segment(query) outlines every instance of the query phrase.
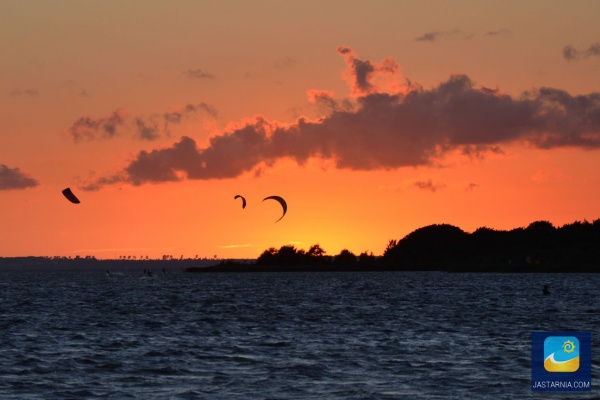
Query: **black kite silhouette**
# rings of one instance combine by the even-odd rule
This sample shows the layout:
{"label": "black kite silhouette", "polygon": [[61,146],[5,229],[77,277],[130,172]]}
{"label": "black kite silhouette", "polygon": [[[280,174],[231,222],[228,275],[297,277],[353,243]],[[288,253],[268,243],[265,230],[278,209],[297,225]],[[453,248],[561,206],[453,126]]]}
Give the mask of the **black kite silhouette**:
{"label": "black kite silhouette", "polygon": [[246,206],[246,199],[244,197],[240,195],[236,195],[234,198],[234,200],[238,198],[241,198],[242,200],[242,208],[245,208]]}
{"label": "black kite silhouette", "polygon": [[274,222],[277,222],[282,219],[285,215],[287,211],[287,204],[285,200],[282,197],[278,196],[271,196],[264,198],[263,201],[270,199],[277,201],[280,203],[283,209],[283,215],[276,221]]}
{"label": "black kite silhouette", "polygon": [[80,203],[80,201],[73,193],[70,188],[67,188],[62,191],[63,194],[67,199],[73,203],[78,204]]}

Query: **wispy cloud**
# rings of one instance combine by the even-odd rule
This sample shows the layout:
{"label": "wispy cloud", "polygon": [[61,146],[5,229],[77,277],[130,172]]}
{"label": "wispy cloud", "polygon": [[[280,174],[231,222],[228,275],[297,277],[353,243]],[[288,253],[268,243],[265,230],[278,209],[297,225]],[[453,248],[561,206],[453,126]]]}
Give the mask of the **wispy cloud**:
{"label": "wispy cloud", "polygon": [[490,30],[483,33],[475,33],[465,32],[459,29],[447,30],[449,31],[442,30],[438,30],[427,32],[415,38],[415,41],[426,42],[432,43],[444,39],[461,39],[465,40],[474,38],[475,37],[481,37],[488,38],[506,36],[512,33],[509,29],[503,28],[494,30]]}
{"label": "wispy cloud", "polygon": [[74,142],[89,141],[100,139],[111,139],[123,133],[132,133],[134,137],[142,140],[153,141],[164,135],[170,135],[169,128],[171,124],[179,124],[186,117],[196,113],[202,111],[212,117],[217,117],[217,112],[215,108],[205,103],[188,104],[178,109],[160,114],[156,113],[149,116],[130,116],[125,110],[121,109],[114,110],[109,116],[96,118],[87,117],[82,117],[75,121],[73,125],[69,128],[69,134]]}
{"label": "wispy cloud", "polygon": [[378,63],[367,60],[360,60],[350,47],[340,46],[337,50],[339,54],[343,57],[347,67],[344,76],[352,91],[352,95],[358,97],[383,91],[388,92],[397,92],[406,90],[407,83],[403,78],[401,74],[400,67],[392,58],[386,58]]}
{"label": "wispy cloud", "polygon": [[232,244],[230,245],[222,245],[217,247],[225,249],[244,248],[250,247],[253,245],[249,244]]}
{"label": "wispy cloud", "polygon": [[68,80],[61,85],[61,87],[67,90],[73,94],[82,97],[91,97],[87,90],[80,86],[76,81],[72,80]]}
{"label": "wispy cloud", "polygon": [[93,140],[98,138],[109,139],[115,137],[117,134],[117,130],[125,124],[126,112],[122,109],[117,109],[107,117],[96,118],[96,119],[88,117],[81,117],[75,121],[73,125],[69,128],[69,132],[72,138],[75,143],[86,140]]}
{"label": "wispy cloud", "polygon": [[36,89],[26,88],[28,89],[13,88],[9,93],[10,96],[16,96],[14,97],[23,96],[32,97],[39,96],[40,92]]}
{"label": "wispy cloud", "polygon": [[[298,63],[297,59],[287,56],[285,57],[265,62],[265,63],[259,66],[255,70],[249,71],[244,74],[244,77],[250,79],[267,79],[272,80],[274,74],[279,76],[281,72],[293,69]],[[281,84],[281,81],[274,81],[277,83]]]}
{"label": "wispy cloud", "polygon": [[352,102],[347,99],[340,101],[336,100],[333,92],[326,90],[315,90],[313,89],[306,92],[309,103],[313,103],[317,105],[318,109],[322,112],[326,114],[337,111],[350,111],[354,108]]}
{"label": "wispy cloud", "polygon": [[[140,152],[120,173],[93,180],[86,184],[96,189],[104,185],[122,182],[137,185],[154,182],[177,181],[183,179],[216,179],[233,178],[247,172],[262,171],[283,158],[292,159],[302,166],[310,158],[329,160],[336,168],[356,170],[392,169],[408,166],[435,165],[449,152],[457,150],[470,157],[502,152],[502,146],[509,143],[521,142],[543,149],[570,147],[600,149],[600,93],[572,95],[562,89],[544,88],[529,91],[514,97],[500,91],[478,86],[467,75],[452,75],[448,80],[428,89],[413,83],[403,85],[397,92],[391,92],[389,84],[378,79],[381,75],[399,80],[398,70],[392,58],[380,64],[358,59],[351,48],[341,47],[337,50],[347,63],[346,77],[355,97],[337,101],[329,91],[312,92],[313,98],[330,103],[330,114],[316,120],[302,118],[287,124],[269,120],[260,114],[211,138],[207,148],[199,148],[193,138],[184,136],[170,147]],[[353,108],[337,106],[341,102],[352,102]]]}
{"label": "wispy cloud", "polygon": [[291,57],[287,56],[283,58],[276,61],[275,60],[274,66],[277,68],[281,68],[286,69],[294,66],[297,64],[297,60]]}
{"label": "wispy cloud", "polygon": [[485,32],[485,36],[501,36],[508,35],[512,33],[509,29],[504,28],[500,28],[502,29],[493,30]]}
{"label": "wispy cloud", "polygon": [[566,60],[571,61],[573,60],[584,59],[595,56],[600,56],[600,43],[594,43],[584,50],[578,50],[574,47],[572,45],[568,45],[563,48],[563,56]]}
{"label": "wispy cloud", "polygon": [[142,118],[143,117],[135,117],[134,120],[136,131],[140,139],[145,140],[151,141],[157,139],[161,136],[160,131],[158,125],[154,121]]}
{"label": "wispy cloud", "polygon": [[31,187],[35,187],[39,185],[39,182],[26,174],[21,172],[19,168],[11,168],[3,164],[0,164],[0,190],[4,190],[23,189]]}
{"label": "wispy cloud", "polygon": [[454,29],[450,31],[440,31],[438,30],[425,33],[415,39],[416,41],[433,42],[441,38],[442,37],[447,37],[454,36],[461,33],[461,30],[457,29]]}
{"label": "wispy cloud", "polygon": [[184,76],[191,79],[216,79],[216,75],[215,75],[211,73],[204,72],[203,70],[199,69],[190,69],[183,72]]}
{"label": "wispy cloud", "polygon": [[417,181],[412,185],[420,189],[429,191],[434,192],[435,192],[445,187],[446,185],[442,183],[434,182],[431,179],[424,181]]}

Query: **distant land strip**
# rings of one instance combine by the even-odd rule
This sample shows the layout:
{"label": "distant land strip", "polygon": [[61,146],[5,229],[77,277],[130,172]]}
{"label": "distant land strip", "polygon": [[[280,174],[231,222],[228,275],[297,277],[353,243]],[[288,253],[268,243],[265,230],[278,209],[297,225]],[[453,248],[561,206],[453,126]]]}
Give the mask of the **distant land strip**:
{"label": "distant land strip", "polygon": [[390,239],[382,257],[366,252],[357,255],[345,249],[335,256],[328,255],[318,243],[305,250],[289,245],[265,250],[257,259],[229,259],[225,260],[188,258],[136,259],[116,259],[100,260],[93,257],[0,257],[0,268],[103,268],[108,271],[121,269],[162,270],[203,273],[218,272],[369,271],[426,271],[526,273],[559,272],[595,273],[600,271],[600,218],[592,222],[579,221],[557,228],[547,221],[535,221],[525,228],[518,228],[507,231],[481,227],[470,234],[450,224],[436,224],[417,229],[399,240]]}

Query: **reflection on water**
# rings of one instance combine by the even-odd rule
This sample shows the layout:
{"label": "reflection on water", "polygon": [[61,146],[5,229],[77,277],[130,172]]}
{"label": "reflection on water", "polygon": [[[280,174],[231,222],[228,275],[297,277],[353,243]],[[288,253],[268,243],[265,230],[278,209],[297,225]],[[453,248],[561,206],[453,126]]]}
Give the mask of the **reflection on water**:
{"label": "reflection on water", "polygon": [[[141,272],[114,271],[108,276],[102,271],[0,271],[0,399],[96,398],[192,399],[269,398],[296,399],[320,398],[331,399],[541,398],[531,392],[531,330],[580,330],[592,332],[593,386],[597,376],[600,344],[595,329],[600,326],[599,275],[403,273],[399,272],[333,273],[186,274],[177,272],[144,277]],[[595,398],[596,392],[552,394],[552,398]],[[543,296],[543,284],[550,284],[551,295]]]}

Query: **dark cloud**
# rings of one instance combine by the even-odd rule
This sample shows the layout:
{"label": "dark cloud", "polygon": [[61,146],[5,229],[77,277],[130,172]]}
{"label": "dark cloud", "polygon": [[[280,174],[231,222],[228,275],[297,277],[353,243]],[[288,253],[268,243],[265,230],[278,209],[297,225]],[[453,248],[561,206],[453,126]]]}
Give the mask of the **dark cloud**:
{"label": "dark cloud", "polygon": [[189,104],[184,107],[184,112],[189,113],[194,113],[198,111],[203,111],[215,118],[219,115],[217,111],[214,107],[202,102],[203,103],[195,104]]}
{"label": "dark cloud", "polygon": [[10,168],[4,164],[0,164],[0,190],[25,189],[25,188],[34,187],[39,185],[38,181],[30,177],[26,174],[21,172],[19,168]]}
{"label": "dark cloud", "polygon": [[75,143],[85,140],[88,141],[99,139],[109,139],[113,138],[122,132],[131,132],[135,138],[152,141],[157,139],[163,135],[170,135],[170,124],[177,124],[182,123],[183,119],[200,111],[204,112],[213,118],[217,116],[217,110],[213,107],[203,102],[198,104],[188,104],[176,110],[161,114],[156,114],[149,116],[135,116],[129,117],[125,111],[121,109],[114,110],[111,115],[107,117],[95,119],[88,117],[81,117],[73,124],[69,130],[70,135]]}
{"label": "dark cloud", "polygon": [[461,33],[460,29],[455,29],[451,31],[434,31],[425,33],[422,35],[414,39],[417,41],[433,42],[440,38],[441,37],[446,36],[450,36],[455,35]]}
{"label": "dark cloud", "polygon": [[578,50],[571,45],[566,45],[563,49],[563,56],[566,60],[570,61],[580,59],[584,59],[595,56],[600,56],[600,43],[594,43],[584,50]]}
{"label": "dark cloud", "polygon": [[494,145],[484,145],[478,144],[476,145],[464,145],[461,150],[462,155],[466,156],[472,159],[483,159],[485,155],[491,153],[500,154],[504,154],[504,152],[500,146]]}
{"label": "dark cloud", "polygon": [[357,58],[353,50],[347,47],[339,47],[337,50],[339,54],[343,56],[348,68],[345,73],[346,79],[350,85],[353,95],[358,96],[369,94],[377,91],[376,84],[382,85],[382,80],[388,78],[395,79],[399,71],[399,66],[393,59],[389,58],[384,59],[381,63],[377,64],[367,60],[362,60]]}
{"label": "dark cloud", "polygon": [[326,90],[307,90],[307,96],[310,103],[315,103],[320,111],[326,114],[336,111],[351,111],[353,107],[351,102],[347,99],[342,100],[340,101],[335,99],[333,92]]}
{"label": "dark cloud", "polygon": [[176,181],[183,179],[213,179],[232,178],[251,171],[261,171],[283,158],[292,159],[301,165],[311,158],[331,159],[337,168],[357,170],[393,169],[405,166],[436,165],[446,153],[457,150],[469,157],[482,157],[488,152],[501,153],[503,144],[525,142],[539,148],[576,147],[590,149],[600,148],[600,93],[572,95],[560,89],[542,88],[514,97],[495,89],[479,87],[466,75],[453,75],[446,81],[428,90],[413,84],[396,93],[380,92],[374,81],[357,79],[364,71],[357,69],[354,61],[373,66],[372,73],[381,67],[367,61],[358,60],[350,48],[341,48],[337,51],[343,55],[348,65],[349,82],[365,92],[355,99],[351,108],[340,107],[330,92],[316,90],[312,93],[315,100],[330,104],[330,114],[317,120],[299,119],[293,123],[283,124],[258,116],[243,125],[212,138],[206,148],[199,148],[193,138],[185,137],[169,148],[140,152],[122,172],[103,181],[95,180],[91,185],[125,182],[138,185],[148,182]]}
{"label": "dark cloud", "polygon": [[435,31],[433,32],[429,32],[424,34],[420,36],[415,39],[417,41],[427,41],[431,42],[435,41],[437,37],[441,34],[439,31]]}
{"label": "dark cloud", "polygon": [[177,124],[182,123],[183,119],[194,114],[198,112],[203,112],[209,115],[210,117],[215,118],[219,115],[217,111],[213,106],[203,102],[198,104],[188,104],[181,108],[177,110],[169,112],[164,113],[162,117],[164,121],[164,132],[166,135],[170,135],[170,124]]}
{"label": "dark cloud", "polygon": [[426,181],[417,181],[412,185],[420,189],[435,192],[445,187],[445,185],[440,183],[435,183],[430,179]]}
{"label": "dark cloud", "polygon": [[317,90],[313,89],[306,92],[308,97],[309,102],[314,103],[321,104],[325,105],[328,109],[335,110],[337,107],[337,101],[335,100],[333,92],[326,90]]}
{"label": "dark cloud", "polygon": [[189,78],[194,79],[216,79],[216,76],[213,74],[204,72],[200,69],[196,69],[194,70],[188,70],[184,71],[184,75]]}
{"label": "dark cloud", "polygon": [[577,51],[573,46],[569,45],[568,45],[563,48],[563,57],[568,60],[573,60],[577,58]]}
{"label": "dark cloud", "polygon": [[69,132],[75,143],[77,143],[83,140],[93,140],[99,138],[112,138],[117,135],[117,130],[125,124],[126,112],[121,109],[116,109],[110,116],[103,118],[93,119],[89,117],[82,117],[75,121],[69,130]]}
{"label": "dark cloud", "polygon": [[[481,34],[470,33],[462,31],[459,29],[455,29],[450,31],[433,31],[425,33],[415,39],[415,41],[430,42],[434,42],[442,38],[458,37],[464,39],[470,39],[476,36],[478,36]],[[488,32],[483,33],[483,36],[488,37],[495,37],[508,35],[512,32],[510,30],[505,28],[500,29],[487,31]]]}
{"label": "dark cloud", "polygon": [[134,118],[137,133],[140,139],[147,140],[151,141],[159,138],[160,134],[158,126],[153,121],[149,120],[145,120],[140,117]]}

